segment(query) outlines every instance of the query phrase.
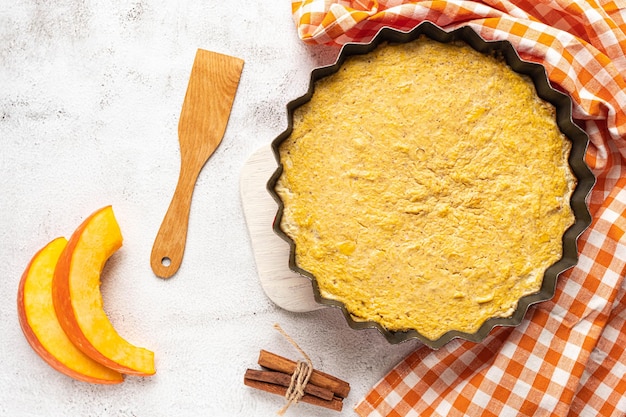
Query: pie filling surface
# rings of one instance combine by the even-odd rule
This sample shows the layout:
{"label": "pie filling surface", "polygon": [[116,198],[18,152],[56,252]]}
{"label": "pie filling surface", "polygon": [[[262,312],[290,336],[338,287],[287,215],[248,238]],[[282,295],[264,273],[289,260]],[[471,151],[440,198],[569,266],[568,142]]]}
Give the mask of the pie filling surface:
{"label": "pie filling surface", "polygon": [[275,188],[285,205],[280,227],[295,243],[297,265],[315,276],[323,297],[343,302],[355,320],[375,321],[392,332],[414,329],[432,340],[453,329],[473,333],[489,318],[510,316],[522,296],[539,291],[545,270],[562,257],[562,235],[575,220],[568,201],[576,183],[567,160],[572,145],[556,126],[554,106],[538,98],[532,80],[511,70],[502,59],[477,52],[463,43],[442,44],[424,37],[402,45],[383,44],[369,54],[349,57],[337,72],[316,82],[313,98],[294,112],[292,134],[279,146],[283,172]]}

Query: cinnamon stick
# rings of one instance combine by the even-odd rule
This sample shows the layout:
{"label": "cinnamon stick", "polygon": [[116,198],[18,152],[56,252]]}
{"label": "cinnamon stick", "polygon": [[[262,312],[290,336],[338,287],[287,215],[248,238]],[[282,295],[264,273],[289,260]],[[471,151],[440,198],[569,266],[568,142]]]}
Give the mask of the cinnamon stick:
{"label": "cinnamon stick", "polygon": [[[343,406],[342,398],[335,397],[331,400],[324,400],[318,397],[308,394],[306,394],[300,398],[300,401],[313,405],[318,406],[337,411],[341,411]],[[250,387],[274,394],[283,396],[287,393],[287,388],[282,386],[266,382],[258,381],[244,377],[244,384]]]}
{"label": "cinnamon stick", "polygon": [[[336,377],[314,369],[310,378],[309,383],[331,391],[338,397],[342,398],[346,398],[350,390],[350,384]],[[294,361],[264,350],[261,350],[259,355],[258,364],[263,367],[276,371],[282,372],[291,375],[294,371],[297,365]]]}
{"label": "cinnamon stick", "polygon": [[[244,378],[261,382],[265,382],[287,387],[289,387],[291,380],[291,376],[282,372],[274,371],[267,371],[248,369],[245,373]],[[309,383],[304,386],[304,392],[322,399],[329,401],[334,397],[334,393],[330,390],[317,386],[311,383]]]}

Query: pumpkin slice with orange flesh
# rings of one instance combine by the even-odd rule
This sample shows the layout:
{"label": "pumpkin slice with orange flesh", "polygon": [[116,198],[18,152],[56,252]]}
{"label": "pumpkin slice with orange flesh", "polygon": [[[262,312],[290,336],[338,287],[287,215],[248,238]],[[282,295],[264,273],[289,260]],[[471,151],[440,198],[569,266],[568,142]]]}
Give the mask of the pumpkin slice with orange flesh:
{"label": "pumpkin slice with orange flesh", "polygon": [[74,345],[94,360],[121,373],[134,375],[147,376],[155,373],[154,353],[147,349],[133,345],[120,336],[110,321],[103,308],[103,302],[100,287],[100,277],[106,261],[121,247],[123,239],[111,206],[107,206],[93,213],[78,227],[71,237],[57,264],[54,275],[52,290],[55,310],[61,326]]}

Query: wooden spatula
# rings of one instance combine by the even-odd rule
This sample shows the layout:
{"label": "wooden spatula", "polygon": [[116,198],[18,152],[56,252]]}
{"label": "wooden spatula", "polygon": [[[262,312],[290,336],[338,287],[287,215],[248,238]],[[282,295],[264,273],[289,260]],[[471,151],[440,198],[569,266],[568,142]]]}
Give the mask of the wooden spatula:
{"label": "wooden spatula", "polygon": [[209,51],[198,49],[191,73],[179,121],[178,132],[181,157],[181,163],[178,181],[173,197],[154,242],[151,255],[151,266],[155,274],[162,278],[168,278],[175,274],[180,267],[185,249],[191,200],[196,181],[200,171],[222,140],[227,124],[244,63],[241,59]]}

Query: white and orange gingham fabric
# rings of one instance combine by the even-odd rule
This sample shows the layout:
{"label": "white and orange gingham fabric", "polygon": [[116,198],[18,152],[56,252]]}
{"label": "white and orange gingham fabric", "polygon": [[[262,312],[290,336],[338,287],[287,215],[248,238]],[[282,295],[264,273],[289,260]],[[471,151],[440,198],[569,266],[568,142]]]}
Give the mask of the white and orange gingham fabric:
{"label": "white and orange gingham fabric", "polygon": [[572,97],[574,118],[588,132],[590,143],[586,158],[598,181],[590,196],[591,226],[579,239],[580,258],[577,266],[563,274],[559,279],[555,297],[530,309],[521,325],[515,328],[495,328],[484,342],[477,344],[456,339],[435,352],[426,347],[418,348],[381,379],[354,408],[361,416],[626,416],[626,235],[626,2],[615,0],[522,0],[460,1],[354,0],[306,0],[292,2],[293,15],[300,38],[310,44],[342,44],[353,41],[369,41],[383,25],[407,31],[423,21],[430,21],[448,30],[467,24],[487,40],[508,39],[523,58],[543,64],[552,83]]}

